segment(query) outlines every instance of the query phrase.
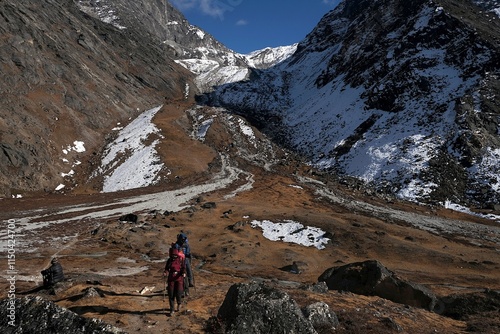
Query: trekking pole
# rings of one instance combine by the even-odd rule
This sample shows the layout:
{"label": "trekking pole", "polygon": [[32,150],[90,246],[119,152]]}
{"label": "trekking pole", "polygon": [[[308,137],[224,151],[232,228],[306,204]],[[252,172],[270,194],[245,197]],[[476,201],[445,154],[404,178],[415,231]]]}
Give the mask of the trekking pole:
{"label": "trekking pole", "polygon": [[163,300],[165,300],[166,294],[165,290],[166,292],[166,281],[164,277],[163,279],[164,283],[163,296]]}
{"label": "trekking pole", "polygon": [[166,292],[166,278],[167,277],[163,276],[164,285],[163,294],[163,299],[164,311],[166,314],[166,306],[165,302]]}
{"label": "trekking pole", "polygon": [[194,272],[194,268],[192,265],[191,270],[193,283],[194,287],[195,293],[197,293],[196,284]]}
{"label": "trekking pole", "polygon": [[194,272],[192,270],[192,275],[193,285],[195,292],[196,293],[197,293],[196,284]]}

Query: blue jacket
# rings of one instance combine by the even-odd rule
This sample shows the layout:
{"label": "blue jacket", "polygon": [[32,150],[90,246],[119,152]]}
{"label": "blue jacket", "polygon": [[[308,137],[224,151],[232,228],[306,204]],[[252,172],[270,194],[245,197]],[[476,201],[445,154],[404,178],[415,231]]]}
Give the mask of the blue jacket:
{"label": "blue jacket", "polygon": [[174,247],[177,249],[182,250],[182,251],[186,257],[187,258],[191,258],[191,252],[189,244],[187,239],[185,239],[185,241],[181,243],[180,243],[179,239],[174,245]]}

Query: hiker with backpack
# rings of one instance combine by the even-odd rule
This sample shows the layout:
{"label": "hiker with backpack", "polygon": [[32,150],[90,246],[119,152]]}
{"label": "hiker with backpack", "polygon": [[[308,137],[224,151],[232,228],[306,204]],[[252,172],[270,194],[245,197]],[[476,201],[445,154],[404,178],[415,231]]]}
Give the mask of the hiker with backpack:
{"label": "hiker with backpack", "polygon": [[62,267],[57,258],[54,257],[51,261],[51,265],[50,267],[46,269],[41,271],[41,273],[43,277],[43,285],[46,289],[51,287],[56,283],[64,280],[63,268]]}
{"label": "hiker with backpack", "polygon": [[[182,295],[184,288],[185,266],[185,259],[180,256],[180,251],[177,249],[173,249],[170,251],[170,255],[166,263],[164,272],[163,276],[167,276],[167,287],[169,300],[170,312],[170,316],[181,310],[182,299]],[[174,311],[174,304],[175,300],[177,303],[177,307]]]}
{"label": "hiker with backpack", "polygon": [[184,254],[185,258],[186,273],[187,275],[188,283],[188,287],[194,287],[194,282],[193,273],[191,267],[191,251],[187,236],[185,233],[181,233],[177,235],[177,239],[175,243],[173,244],[173,248],[180,250]]}

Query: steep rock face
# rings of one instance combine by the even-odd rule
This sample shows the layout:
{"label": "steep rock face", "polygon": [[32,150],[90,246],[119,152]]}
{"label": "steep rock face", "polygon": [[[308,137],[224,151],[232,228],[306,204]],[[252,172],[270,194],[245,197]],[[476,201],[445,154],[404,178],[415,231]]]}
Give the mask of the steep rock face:
{"label": "steep rock face", "polygon": [[52,192],[68,173],[89,159],[89,155],[103,144],[105,136],[117,122],[125,121],[150,107],[161,105],[166,97],[181,97],[191,74],[167,57],[160,48],[143,34],[119,29],[90,17],[79,10],[72,1],[8,1],[1,2],[0,35],[3,41],[0,50],[2,81],[0,85],[0,175],[1,195],[8,196],[29,191],[45,190]]}
{"label": "steep rock face", "polygon": [[82,10],[104,22],[108,22],[122,30],[133,31],[139,29],[143,32],[147,32],[158,44],[163,46],[175,59],[202,59],[211,60],[226,65],[246,65],[242,56],[230,50],[205,31],[189,23],[181,12],[171,5],[169,1],[151,0],[132,1],[128,0],[78,0],[77,3]]}
{"label": "steep rock face", "polygon": [[280,141],[307,156],[316,166],[347,176],[353,176],[378,189],[405,199],[443,203],[447,200],[489,207],[500,200],[500,125],[500,110],[495,97],[500,93],[498,40],[500,29],[498,18],[491,19],[492,13],[487,14],[470,1],[440,2],[418,1],[351,1],[342,1],[337,8],[325,15],[314,30],[300,43],[294,55],[274,68],[258,72],[247,82],[220,86],[210,97],[212,104],[225,106],[243,114]]}

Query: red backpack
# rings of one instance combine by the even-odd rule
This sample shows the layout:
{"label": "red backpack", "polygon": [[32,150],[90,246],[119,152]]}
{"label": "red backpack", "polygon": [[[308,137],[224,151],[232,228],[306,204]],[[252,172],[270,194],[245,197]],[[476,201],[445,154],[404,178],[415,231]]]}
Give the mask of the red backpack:
{"label": "red backpack", "polygon": [[169,257],[172,258],[172,252],[174,249],[178,250],[178,256],[183,259],[185,259],[185,255],[182,250],[177,247],[176,246],[176,242],[172,243],[170,248],[169,249]]}
{"label": "red backpack", "polygon": [[175,257],[171,256],[167,261],[165,269],[165,271],[168,271],[168,282],[173,281],[182,280],[182,277],[185,272],[185,258],[180,256],[180,252],[178,250],[174,249],[173,251],[172,249],[172,255],[178,255]]}

